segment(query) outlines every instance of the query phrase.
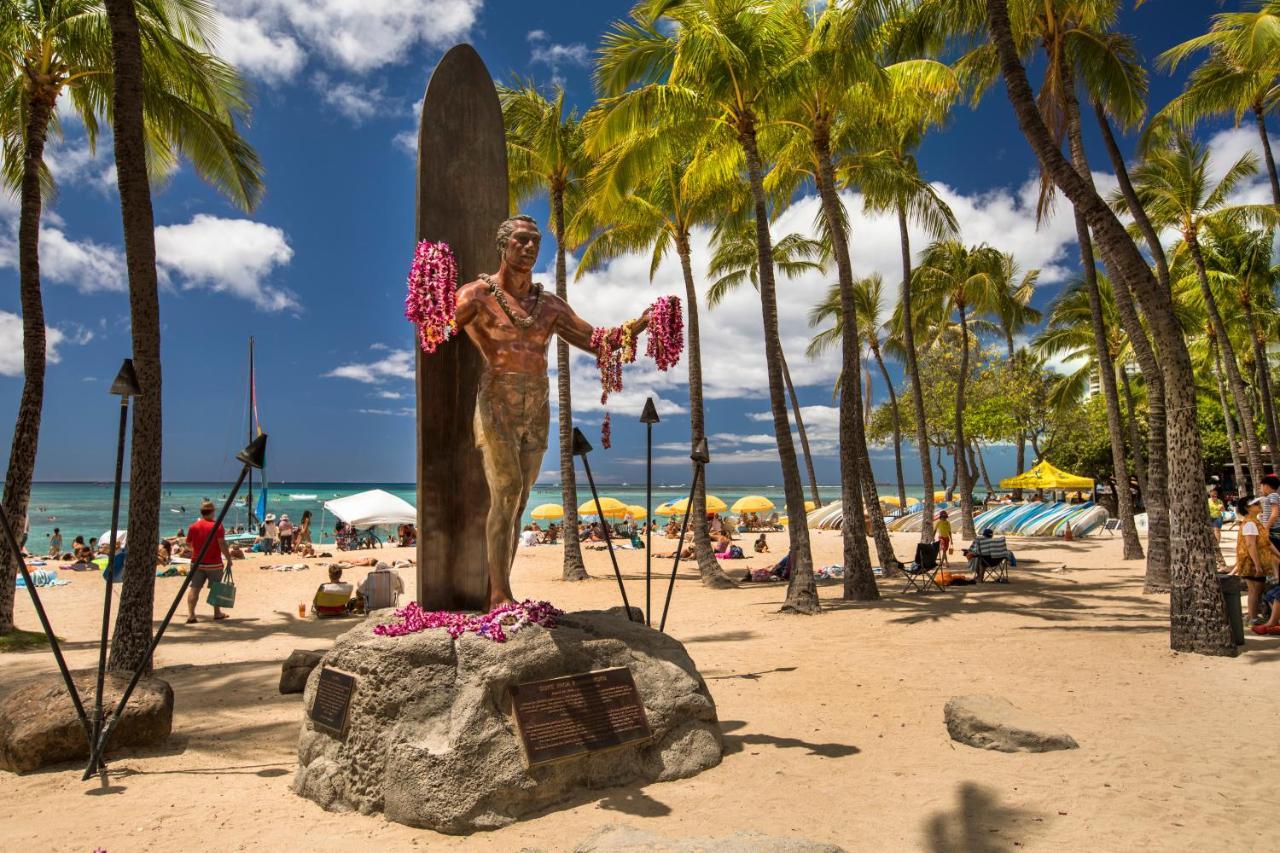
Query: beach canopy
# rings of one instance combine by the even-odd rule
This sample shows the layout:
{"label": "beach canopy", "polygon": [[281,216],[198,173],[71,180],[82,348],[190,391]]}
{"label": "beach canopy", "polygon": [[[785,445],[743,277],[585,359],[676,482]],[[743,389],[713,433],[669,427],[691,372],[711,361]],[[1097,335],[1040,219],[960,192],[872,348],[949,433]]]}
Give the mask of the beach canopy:
{"label": "beach canopy", "polygon": [[532,518],[538,520],[556,520],[562,518],[564,514],[564,509],[558,504],[548,503],[537,506],[531,513]]}
{"label": "beach canopy", "polygon": [[[714,495],[706,495],[706,511],[712,513],[718,513],[726,511],[728,507],[723,500]],[[683,515],[688,511],[689,498],[684,498],[671,504],[670,507],[673,515]]]}
{"label": "beach canopy", "polygon": [[[627,515],[628,507],[618,499],[610,497],[601,497],[600,502],[600,508],[606,518],[621,518]],[[578,511],[579,515],[589,515],[594,516],[599,515],[594,498],[579,506]]]}
{"label": "beach canopy", "polygon": [[643,506],[635,505],[627,505],[627,513],[635,520],[641,520],[647,517],[647,511]]}
{"label": "beach canopy", "polygon": [[731,507],[732,512],[736,513],[755,512],[767,512],[774,509],[774,503],[766,497],[758,495],[748,495],[737,500]]}
{"label": "beach canopy", "polygon": [[342,521],[357,527],[371,527],[377,525],[395,525],[416,523],[417,517],[415,507],[401,498],[381,489],[376,489],[327,501],[323,505],[326,511]]}
{"label": "beach canopy", "polygon": [[1000,481],[1000,488],[1005,489],[1093,489],[1094,480],[1065,472],[1057,468],[1046,460],[1042,460],[1029,470],[1017,476]]}

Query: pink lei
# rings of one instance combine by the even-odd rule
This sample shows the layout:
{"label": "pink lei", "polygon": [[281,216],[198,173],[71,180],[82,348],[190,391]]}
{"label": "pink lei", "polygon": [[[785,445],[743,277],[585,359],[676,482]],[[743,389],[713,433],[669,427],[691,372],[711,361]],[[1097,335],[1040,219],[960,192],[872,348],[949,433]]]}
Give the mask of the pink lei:
{"label": "pink lei", "polygon": [[511,636],[530,625],[538,625],[549,629],[555,627],[563,613],[548,602],[527,600],[523,602],[504,604],[485,614],[470,614],[447,611],[425,611],[414,601],[395,612],[398,621],[374,626],[373,631],[376,635],[394,637],[443,627],[454,640],[465,633],[472,633],[499,643],[504,642]]}
{"label": "pink lei", "polygon": [[[678,296],[665,296],[658,299],[649,309],[648,340],[646,353],[653,358],[659,369],[667,372],[678,363],[684,344],[683,336],[684,328],[681,302]],[[602,389],[601,404],[606,405],[610,394],[622,390],[622,365],[634,362],[637,352],[634,330],[630,322],[611,328],[597,328],[593,331],[590,344],[596,354]],[[606,410],[601,433],[603,447],[608,450],[611,445],[611,419]]]}
{"label": "pink lei", "polygon": [[458,272],[455,258],[448,243],[423,241],[417,245],[408,278],[408,291],[405,301],[405,318],[417,325],[420,346],[424,353],[430,354],[456,333],[456,293]]}

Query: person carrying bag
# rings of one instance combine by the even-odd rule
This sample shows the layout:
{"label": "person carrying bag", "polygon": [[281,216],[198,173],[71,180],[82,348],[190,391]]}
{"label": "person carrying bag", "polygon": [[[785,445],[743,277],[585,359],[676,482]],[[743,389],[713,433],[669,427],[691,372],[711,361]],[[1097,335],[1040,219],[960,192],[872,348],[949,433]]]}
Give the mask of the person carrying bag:
{"label": "person carrying bag", "polygon": [[234,606],[236,590],[231,570],[232,560],[222,525],[214,521],[215,507],[211,500],[202,501],[200,510],[201,518],[190,526],[187,535],[187,541],[192,553],[191,580],[187,598],[189,617],[186,621],[189,625],[198,622],[195,612],[200,590],[207,584],[210,588],[207,599],[208,603],[214,607],[214,621],[228,618],[221,608]]}

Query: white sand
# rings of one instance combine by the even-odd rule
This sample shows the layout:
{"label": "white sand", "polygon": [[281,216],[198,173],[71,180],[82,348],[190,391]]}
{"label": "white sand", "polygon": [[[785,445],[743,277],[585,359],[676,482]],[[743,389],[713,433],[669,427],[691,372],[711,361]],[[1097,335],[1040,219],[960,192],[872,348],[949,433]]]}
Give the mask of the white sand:
{"label": "white sand", "polygon": [[[80,780],[80,768],[64,767],[19,777],[0,772],[0,799],[7,804],[0,837],[2,850],[161,851],[415,849],[564,850],[600,825],[620,821],[670,836],[727,834],[743,829],[829,841],[858,850],[1275,850],[1273,777],[1278,766],[1274,719],[1280,639],[1251,636],[1240,658],[1221,659],[1175,654],[1168,649],[1167,600],[1141,594],[1141,564],[1120,561],[1120,539],[1017,543],[1017,554],[1038,561],[1012,572],[1013,584],[960,588],[932,595],[900,594],[900,581],[884,583],[885,600],[865,606],[841,602],[838,582],[822,585],[826,613],[815,618],[779,615],[784,585],[750,585],[735,591],[704,591],[685,567],[677,586],[668,629],[687,644],[717,703],[729,751],[722,765],[691,780],[606,791],[497,832],[459,839],[389,823],[379,815],[331,814],[290,792],[302,699],[277,693],[280,663],[294,648],[323,648],[351,622],[299,620],[296,609],[324,578],[318,560],[304,573],[267,572],[241,563],[238,605],[226,623],[175,624],[157,652],[157,665],[176,690],[174,733],[167,747],[115,756],[110,794]],[[1078,750],[1035,755],[980,751],[949,741],[941,712],[949,696],[993,692],[1064,727],[1081,743]],[[561,583],[559,548],[521,549],[513,581],[517,595],[551,600],[564,609],[600,608],[619,603],[606,553],[588,551],[589,583]],[[81,574],[67,587],[41,591],[74,668],[94,664],[102,588],[96,575]],[[3,688],[55,668],[45,650],[0,656]],[[643,553],[620,554],[632,602],[643,605]],[[839,534],[814,532],[817,563],[839,562]],[[179,579],[157,581],[157,619],[166,608]],[[18,622],[24,629],[37,626],[25,591],[19,591]],[[895,541],[900,556],[911,552],[914,538],[904,534]],[[735,576],[764,558],[733,563]]]}

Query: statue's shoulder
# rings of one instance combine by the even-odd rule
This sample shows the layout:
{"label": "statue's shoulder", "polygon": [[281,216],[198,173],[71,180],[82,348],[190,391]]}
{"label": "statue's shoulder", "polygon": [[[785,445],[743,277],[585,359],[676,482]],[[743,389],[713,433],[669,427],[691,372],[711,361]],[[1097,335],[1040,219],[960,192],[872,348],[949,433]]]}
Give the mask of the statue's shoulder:
{"label": "statue's shoulder", "polygon": [[487,292],[489,286],[487,282],[482,279],[476,279],[459,287],[457,291],[457,299],[460,303],[465,300],[469,301],[481,296]]}
{"label": "statue's shoulder", "polygon": [[542,301],[556,310],[566,310],[568,307],[568,302],[556,295],[554,288],[540,283],[538,284],[542,289]]}

